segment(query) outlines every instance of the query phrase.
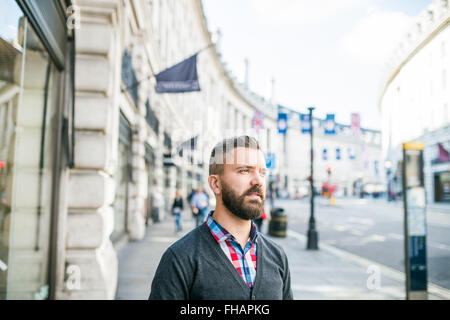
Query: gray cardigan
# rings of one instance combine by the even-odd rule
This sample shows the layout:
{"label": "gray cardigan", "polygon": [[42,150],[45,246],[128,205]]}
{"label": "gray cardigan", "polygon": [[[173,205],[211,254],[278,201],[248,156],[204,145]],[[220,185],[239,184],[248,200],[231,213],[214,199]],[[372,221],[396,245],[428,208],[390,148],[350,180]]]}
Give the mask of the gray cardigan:
{"label": "gray cardigan", "polygon": [[260,233],[258,234],[257,265],[257,270],[254,288],[250,290],[245,282],[235,269],[210,232],[206,224],[202,224],[169,247],[162,256],[151,286],[150,300],[268,300],[274,300],[293,299],[290,281],[290,274],[287,257],[281,247]]}

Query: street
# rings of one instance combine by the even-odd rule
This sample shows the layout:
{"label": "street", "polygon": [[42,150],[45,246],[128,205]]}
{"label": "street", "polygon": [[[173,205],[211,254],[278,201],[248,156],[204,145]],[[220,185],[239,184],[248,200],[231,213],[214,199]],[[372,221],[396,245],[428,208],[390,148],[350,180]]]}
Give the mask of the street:
{"label": "street", "polygon": [[[358,199],[354,198],[338,199],[335,205],[331,205],[329,199],[317,197],[315,214],[316,220],[316,225],[319,235],[319,249],[321,244],[327,244],[402,272],[404,272],[403,210],[402,201],[388,203],[385,199]],[[450,289],[450,214],[445,212],[438,212],[434,210],[427,210],[427,245],[428,281],[439,286]],[[288,229],[306,235],[307,233],[310,211],[309,199],[301,200],[275,200],[275,206],[284,208],[288,216]]]}

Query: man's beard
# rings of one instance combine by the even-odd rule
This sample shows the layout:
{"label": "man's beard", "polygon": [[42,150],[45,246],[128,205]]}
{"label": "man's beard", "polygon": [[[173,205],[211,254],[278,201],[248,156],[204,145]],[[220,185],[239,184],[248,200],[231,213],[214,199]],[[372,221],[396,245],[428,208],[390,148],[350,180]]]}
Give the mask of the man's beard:
{"label": "man's beard", "polygon": [[[263,191],[259,185],[256,185],[252,187],[239,196],[225,183],[222,180],[222,200],[224,205],[231,213],[240,218],[246,220],[254,219],[259,218],[261,214],[264,207],[265,196]],[[249,203],[244,204],[245,198],[248,195],[253,192],[257,192],[261,194],[261,201],[255,200],[248,200]]]}

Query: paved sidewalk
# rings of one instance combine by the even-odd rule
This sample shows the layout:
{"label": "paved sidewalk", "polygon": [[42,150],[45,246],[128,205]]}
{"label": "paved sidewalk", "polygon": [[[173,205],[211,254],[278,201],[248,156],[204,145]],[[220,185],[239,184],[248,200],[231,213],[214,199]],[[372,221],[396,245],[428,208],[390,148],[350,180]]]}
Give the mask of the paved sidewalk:
{"label": "paved sidewalk", "polygon": [[[284,238],[269,237],[283,247],[288,257],[291,273],[292,288],[295,300],[303,300],[316,299],[320,300],[339,299],[404,299],[404,274],[358,257],[327,245],[319,243],[320,250],[316,251],[305,250],[306,245],[305,236],[292,231],[288,231],[288,236]],[[173,217],[169,216],[159,223],[148,226],[146,237],[142,241],[128,243],[118,252],[119,264],[119,275],[116,299],[148,299],[151,286],[151,282],[163,252],[174,242],[194,228],[194,222],[189,214],[184,213],[183,231],[176,235]],[[448,292],[441,292],[437,289],[430,288],[429,299],[449,299]],[[374,276],[374,272],[380,274],[379,286],[368,278]],[[263,227],[263,232],[267,234],[267,221]]]}

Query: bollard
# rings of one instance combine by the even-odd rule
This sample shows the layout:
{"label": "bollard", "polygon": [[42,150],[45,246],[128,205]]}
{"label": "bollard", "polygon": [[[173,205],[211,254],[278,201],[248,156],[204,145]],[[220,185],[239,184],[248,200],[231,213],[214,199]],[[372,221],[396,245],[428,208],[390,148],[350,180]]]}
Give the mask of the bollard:
{"label": "bollard", "polygon": [[269,224],[269,235],[275,236],[278,237],[286,237],[287,231],[287,217],[282,208],[273,208],[270,213],[271,213],[271,218]]}

